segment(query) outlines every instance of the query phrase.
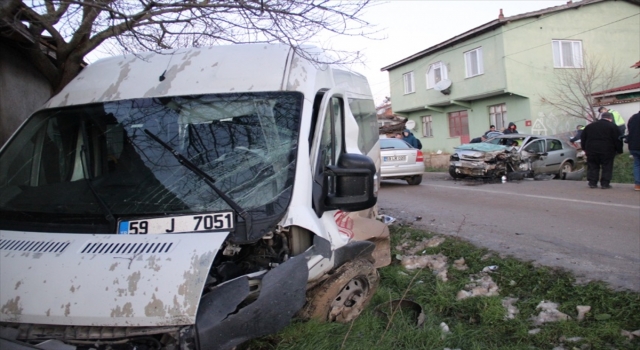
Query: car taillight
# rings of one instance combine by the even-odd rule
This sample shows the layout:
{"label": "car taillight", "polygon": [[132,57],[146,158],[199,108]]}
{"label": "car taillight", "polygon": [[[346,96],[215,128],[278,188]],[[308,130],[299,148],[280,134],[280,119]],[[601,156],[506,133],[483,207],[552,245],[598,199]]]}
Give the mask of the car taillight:
{"label": "car taillight", "polygon": [[424,158],[423,154],[421,150],[417,150],[417,153],[416,162],[424,162]]}

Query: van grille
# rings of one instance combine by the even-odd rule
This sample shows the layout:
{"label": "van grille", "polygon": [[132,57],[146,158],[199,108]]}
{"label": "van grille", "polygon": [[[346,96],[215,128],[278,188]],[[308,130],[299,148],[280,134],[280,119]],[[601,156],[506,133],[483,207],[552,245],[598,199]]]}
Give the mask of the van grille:
{"label": "van grille", "polygon": [[15,251],[39,253],[61,253],[70,245],[70,241],[63,241],[65,242],[57,241],[29,240],[20,240],[0,239],[0,250],[7,251]]}
{"label": "van grille", "polygon": [[82,254],[127,254],[150,253],[168,253],[173,245],[173,242],[153,243],[93,243],[89,242],[81,251]]}

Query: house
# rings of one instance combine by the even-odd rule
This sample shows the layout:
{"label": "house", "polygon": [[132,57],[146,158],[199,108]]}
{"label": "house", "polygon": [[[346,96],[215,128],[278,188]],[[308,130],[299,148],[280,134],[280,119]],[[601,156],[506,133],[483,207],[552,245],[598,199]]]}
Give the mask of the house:
{"label": "house", "polygon": [[[449,152],[456,146],[484,133],[494,124],[499,130],[514,121],[521,133],[557,134],[573,130],[581,121],[545,104],[543,98],[553,84],[558,82],[560,72],[581,68],[587,56],[601,58],[610,65],[637,61],[640,56],[640,1],[612,0],[584,0],[508,17],[501,12],[498,18],[382,68],[381,71],[388,71],[394,112],[407,117],[415,122],[414,134],[419,137],[427,150],[441,149]],[[618,77],[619,86],[637,82],[636,74],[628,73]]]}
{"label": "house", "polygon": [[617,110],[626,121],[634,114],[638,113],[640,110],[640,60],[630,67],[636,69],[636,77],[639,82],[606,90],[592,93],[593,98],[596,106],[604,106],[610,109]]}
{"label": "house", "polygon": [[[30,61],[28,51],[34,39],[22,23],[11,23],[4,19],[0,19],[0,30],[2,34],[0,38],[0,148],[28,116],[40,107],[50,98],[53,91],[48,81]],[[47,50],[46,42],[41,44],[43,50]]]}

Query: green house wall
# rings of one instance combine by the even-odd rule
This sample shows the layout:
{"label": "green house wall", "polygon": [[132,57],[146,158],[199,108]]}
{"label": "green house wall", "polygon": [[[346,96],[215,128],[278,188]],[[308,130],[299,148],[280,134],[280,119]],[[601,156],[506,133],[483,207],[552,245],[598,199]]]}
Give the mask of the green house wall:
{"label": "green house wall", "polygon": [[[640,81],[639,71],[627,67],[640,60],[640,6],[624,1],[605,1],[575,8],[545,14],[541,16],[513,21],[449,47],[445,47],[428,55],[389,70],[391,97],[393,111],[417,122],[413,133],[422,140],[424,150],[450,152],[461,143],[460,137],[449,137],[448,113],[464,110],[468,113],[470,139],[481,135],[490,127],[489,106],[505,103],[507,108],[508,122],[516,122],[521,133],[555,134],[567,133],[575,129],[575,125],[584,124],[583,120],[568,117],[561,112],[542,104],[541,100],[557,80],[558,68],[554,68],[551,42],[556,39],[581,40],[585,59],[596,59],[606,65],[618,65],[622,74],[616,82],[616,87]],[[426,88],[426,76],[429,66],[439,60],[447,65],[448,79],[452,82],[450,94],[445,95],[438,91]],[[484,66],[484,74],[465,79],[464,52],[482,46]],[[404,94],[403,73],[414,71],[415,93]],[[431,115],[433,137],[423,138],[422,116]]]}

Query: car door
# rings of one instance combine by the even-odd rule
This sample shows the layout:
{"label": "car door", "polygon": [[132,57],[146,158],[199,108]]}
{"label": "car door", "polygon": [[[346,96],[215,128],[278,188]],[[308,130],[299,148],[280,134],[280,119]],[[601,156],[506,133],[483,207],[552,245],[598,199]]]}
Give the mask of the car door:
{"label": "car door", "polygon": [[545,151],[547,154],[544,164],[544,173],[557,173],[560,171],[560,167],[564,159],[567,152],[563,147],[562,142],[557,139],[549,138],[545,140],[546,142],[546,146]]}
{"label": "car door", "polygon": [[545,150],[545,143],[543,139],[534,139],[522,147],[521,154],[522,158],[529,157],[532,159],[531,166],[533,170],[536,174],[545,172],[545,168],[546,156],[542,155]]}

